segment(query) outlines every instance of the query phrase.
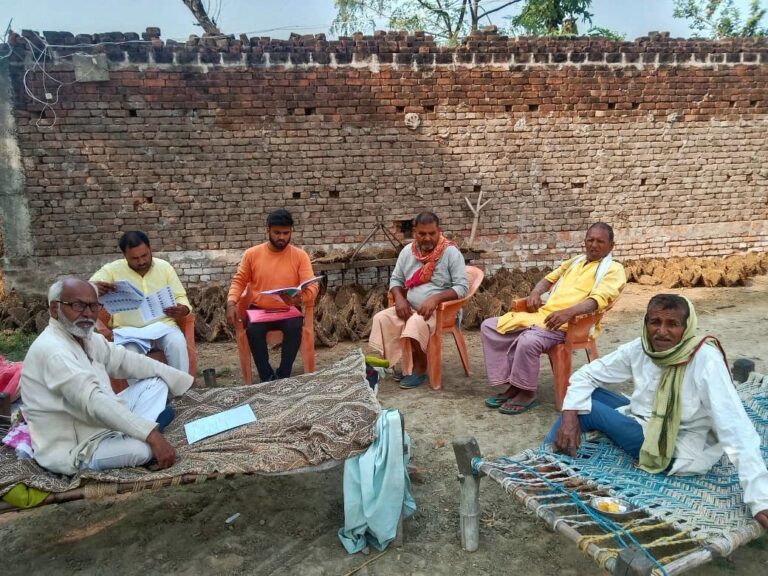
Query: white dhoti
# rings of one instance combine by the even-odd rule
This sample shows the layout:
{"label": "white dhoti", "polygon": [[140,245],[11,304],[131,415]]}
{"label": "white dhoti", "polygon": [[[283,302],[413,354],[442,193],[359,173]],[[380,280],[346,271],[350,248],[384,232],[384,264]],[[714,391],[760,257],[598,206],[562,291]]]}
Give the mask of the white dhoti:
{"label": "white dhoti", "polygon": [[427,321],[422,316],[414,311],[406,322],[397,316],[395,307],[391,307],[377,313],[374,317],[368,344],[388,360],[391,366],[400,361],[403,374],[408,376],[413,370],[413,361],[411,351],[411,340],[416,341],[424,353],[426,353],[430,337],[434,334],[436,327],[436,316],[434,312]]}
{"label": "white dhoti", "polygon": [[[153,456],[151,448],[145,441],[130,437],[118,432],[113,432],[102,439],[88,462],[84,462],[80,467],[96,470],[140,466],[148,462]],[[118,396],[131,412],[148,420],[153,423],[166,406],[168,398],[168,386],[162,379],[154,377],[137,381],[121,392]]]}

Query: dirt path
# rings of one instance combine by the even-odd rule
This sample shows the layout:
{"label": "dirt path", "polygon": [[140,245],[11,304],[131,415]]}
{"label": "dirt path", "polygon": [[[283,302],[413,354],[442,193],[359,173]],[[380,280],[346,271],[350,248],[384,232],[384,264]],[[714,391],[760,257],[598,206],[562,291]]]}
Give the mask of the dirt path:
{"label": "dirt path", "polygon": [[[373,557],[347,555],[335,535],[343,520],[340,468],[320,474],[289,477],[244,478],[130,496],[107,502],[78,502],[17,514],[0,515],[0,542],[3,552],[3,574],[184,574],[345,575]],[[480,551],[470,555],[461,550],[458,539],[458,486],[450,441],[453,436],[468,433],[476,437],[485,456],[513,454],[538,443],[555,417],[549,367],[543,361],[540,407],[521,416],[509,417],[484,408],[481,400],[487,395],[478,332],[467,333],[473,376],[465,379],[455,349],[446,344],[443,392],[420,389],[402,392],[390,379],[381,384],[381,405],[402,409],[413,441],[416,462],[428,470],[422,480],[413,484],[419,512],[406,523],[405,546],[387,552],[356,574],[395,575],[525,573],[531,576],[597,574],[597,567],[563,539],[551,533],[486,480],[481,489],[482,520]],[[768,277],[757,277],[746,288],[690,289],[681,291],[696,303],[701,331],[718,335],[732,360],[742,356],[756,360],[758,371],[768,371]],[[607,318],[599,344],[603,354],[637,335],[646,302],[656,290],[632,284]],[[768,536],[738,551],[730,560],[719,560],[693,573],[702,575],[761,574],[768,572]],[[239,377],[236,353],[231,343],[200,346],[200,367],[216,367],[222,383],[233,382]],[[354,346],[349,343],[318,351],[318,365],[328,364]],[[224,520],[236,511],[242,515],[232,526],[224,524]]]}

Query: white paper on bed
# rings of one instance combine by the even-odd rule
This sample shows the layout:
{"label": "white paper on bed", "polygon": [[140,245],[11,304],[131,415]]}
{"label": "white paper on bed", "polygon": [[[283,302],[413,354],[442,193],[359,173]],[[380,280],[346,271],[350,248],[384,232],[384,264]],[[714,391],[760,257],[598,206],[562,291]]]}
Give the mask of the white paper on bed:
{"label": "white paper on bed", "polygon": [[226,410],[222,412],[204,417],[184,424],[185,433],[189,444],[234,428],[258,421],[252,409],[249,405],[245,404],[238,407]]}

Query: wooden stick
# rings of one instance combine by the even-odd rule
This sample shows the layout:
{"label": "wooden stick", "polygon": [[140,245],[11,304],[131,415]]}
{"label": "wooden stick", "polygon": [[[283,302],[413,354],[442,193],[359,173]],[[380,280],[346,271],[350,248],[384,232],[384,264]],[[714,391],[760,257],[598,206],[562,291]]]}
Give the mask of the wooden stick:
{"label": "wooden stick", "polygon": [[484,191],[480,190],[477,201],[477,205],[473,206],[469,199],[465,196],[464,198],[469,208],[473,214],[473,221],[470,236],[468,243],[470,247],[473,245],[479,221],[479,214],[482,208],[486,206],[492,199],[488,199],[485,203],[481,203],[483,192]]}
{"label": "wooden stick", "polygon": [[475,437],[465,436],[453,439],[453,447],[459,472],[458,479],[461,485],[461,492],[459,509],[461,544],[463,549],[469,552],[475,552],[479,546],[479,535],[480,513],[479,495],[480,479],[472,474],[472,460],[480,455],[480,450]]}

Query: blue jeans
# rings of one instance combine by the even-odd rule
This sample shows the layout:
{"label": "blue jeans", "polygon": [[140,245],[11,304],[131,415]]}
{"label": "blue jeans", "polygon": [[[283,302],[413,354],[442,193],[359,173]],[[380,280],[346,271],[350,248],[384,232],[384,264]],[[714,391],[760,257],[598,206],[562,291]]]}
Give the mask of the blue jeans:
{"label": "blue jeans", "polygon": [[[644,440],[643,429],[637,421],[616,411],[616,408],[629,404],[629,400],[622,395],[598,387],[592,394],[592,406],[591,413],[577,416],[582,433],[596,430],[602,432],[616,444],[635,459],[639,459],[639,452]],[[561,423],[562,417],[558,417],[545,438],[544,442],[549,444],[553,443]]]}

